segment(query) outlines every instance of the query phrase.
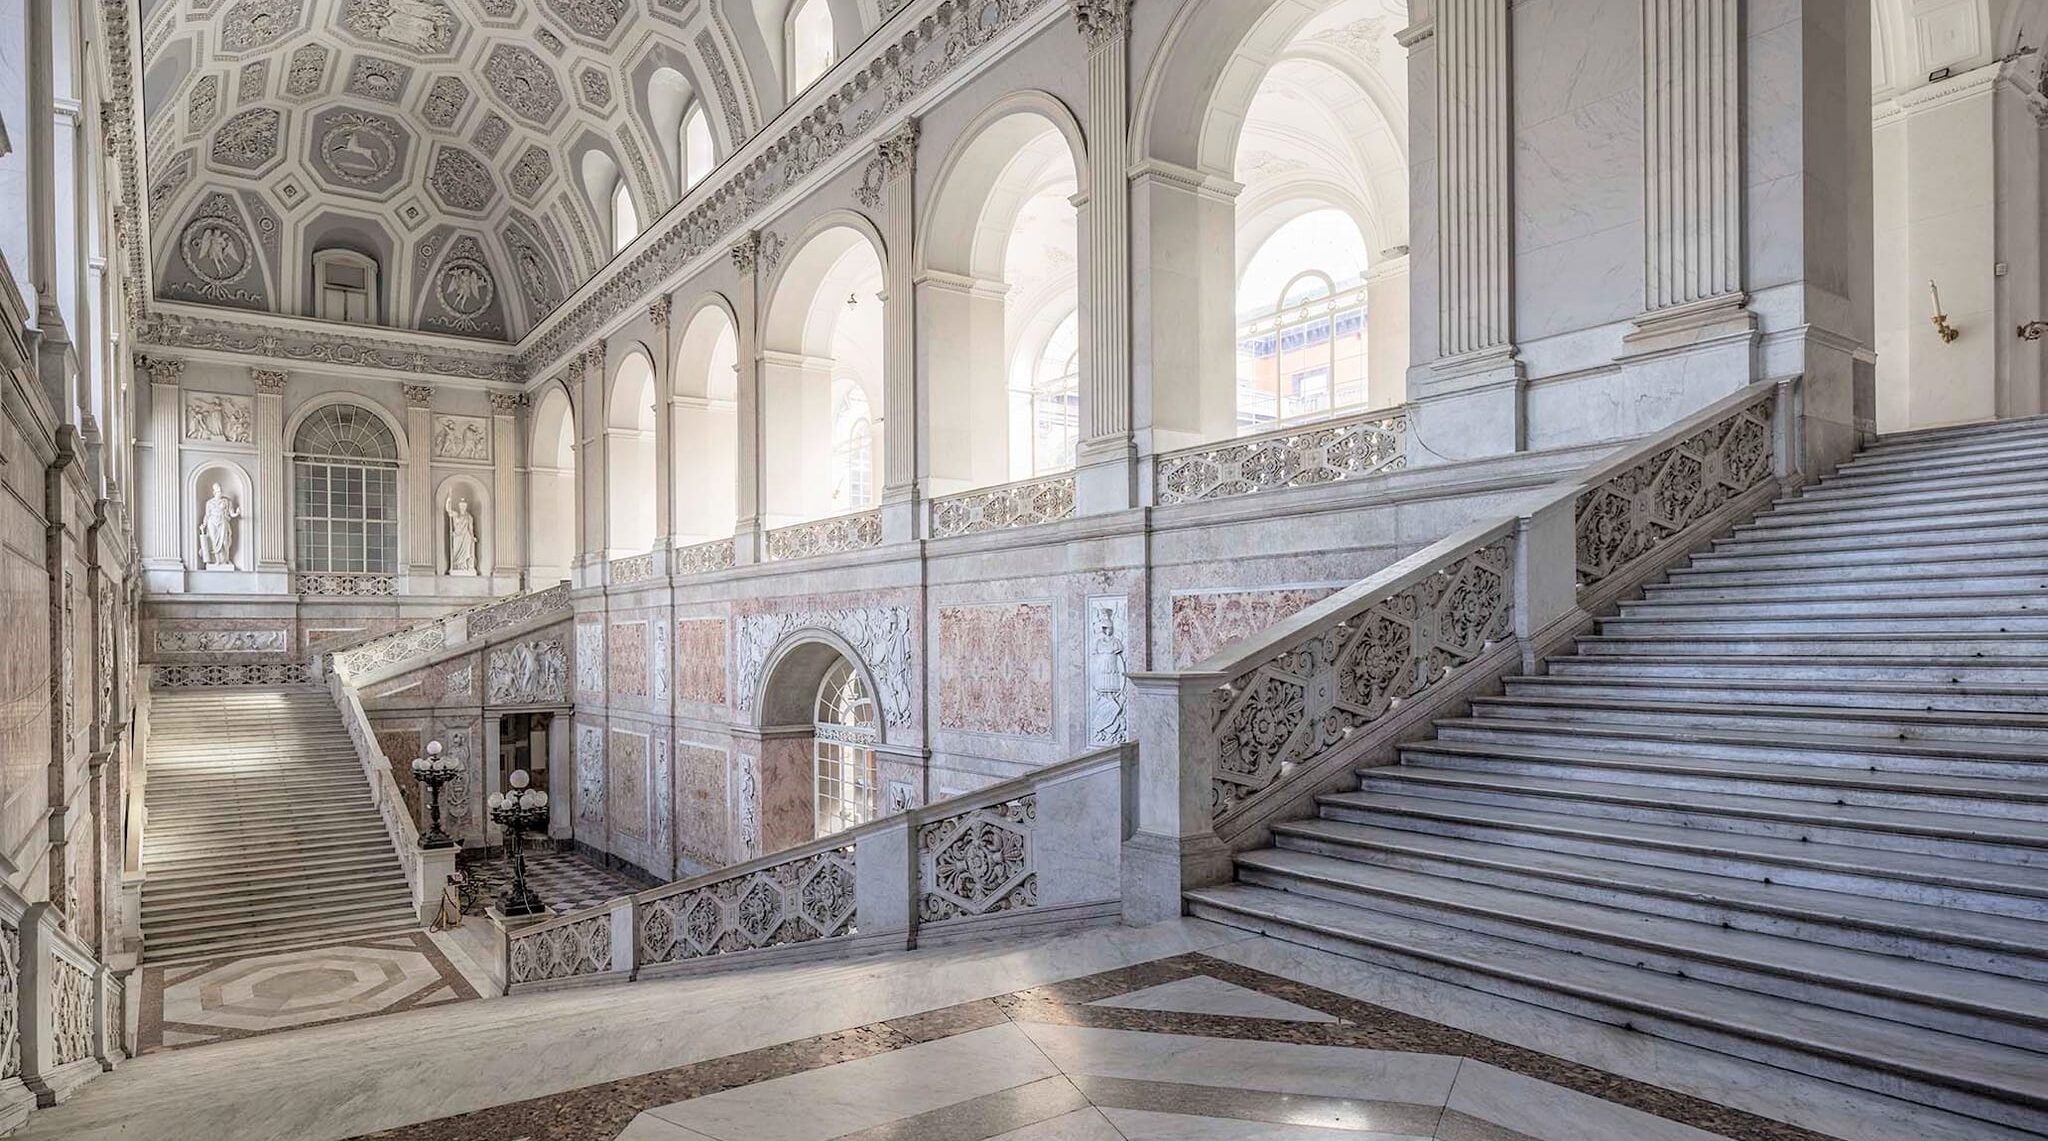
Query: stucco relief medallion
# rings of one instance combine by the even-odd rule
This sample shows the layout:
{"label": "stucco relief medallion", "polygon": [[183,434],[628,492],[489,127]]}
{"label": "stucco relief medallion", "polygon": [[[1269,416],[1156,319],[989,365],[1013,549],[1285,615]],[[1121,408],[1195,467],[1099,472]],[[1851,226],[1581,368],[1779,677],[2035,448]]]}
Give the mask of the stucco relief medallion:
{"label": "stucco relief medallion", "polygon": [[342,24],[358,36],[399,47],[418,54],[440,54],[449,50],[459,26],[455,14],[439,0],[350,0],[341,16]]}
{"label": "stucco relief medallion", "polygon": [[359,115],[344,115],[330,126],[321,137],[318,154],[328,173],[347,183],[366,186],[378,183],[392,171],[399,154],[398,144],[380,119]]}
{"label": "stucco relief medallion", "polygon": [[180,251],[186,267],[200,279],[214,286],[227,287],[237,282],[247,273],[250,263],[250,249],[248,239],[234,222],[227,218],[204,217],[196,219],[185,228],[180,244]]}

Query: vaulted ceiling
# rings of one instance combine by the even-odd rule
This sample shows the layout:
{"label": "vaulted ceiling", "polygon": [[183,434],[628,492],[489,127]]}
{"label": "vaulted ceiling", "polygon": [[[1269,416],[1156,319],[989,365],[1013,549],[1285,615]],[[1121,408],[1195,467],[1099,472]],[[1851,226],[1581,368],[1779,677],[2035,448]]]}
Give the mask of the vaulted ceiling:
{"label": "vaulted ceiling", "polygon": [[301,316],[314,315],[314,253],[339,248],[370,256],[380,267],[378,324],[509,342],[530,328],[611,258],[609,186],[622,178],[642,220],[651,220],[679,199],[677,126],[690,103],[701,99],[723,156],[781,107],[778,80],[760,72],[768,6],[751,0],[599,0],[145,0],[143,99],[154,288],[166,300]]}

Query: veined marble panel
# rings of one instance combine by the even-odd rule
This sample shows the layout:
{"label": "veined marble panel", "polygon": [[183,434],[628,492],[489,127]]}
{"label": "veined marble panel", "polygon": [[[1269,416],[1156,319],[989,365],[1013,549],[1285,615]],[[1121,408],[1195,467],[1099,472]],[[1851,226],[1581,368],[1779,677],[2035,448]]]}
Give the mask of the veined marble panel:
{"label": "veined marble panel", "polygon": [[727,622],[721,618],[686,618],[677,620],[675,642],[675,678],[676,696],[681,700],[723,706],[727,701]]}
{"label": "veined marble panel", "polygon": [[722,867],[732,860],[731,806],[728,801],[728,756],[723,749],[677,740],[674,751],[677,856],[700,869]]}
{"label": "veined marble panel", "polygon": [[605,809],[605,780],[604,732],[599,726],[579,724],[576,728],[575,768],[576,808],[575,815],[578,820],[595,823],[602,820]]}
{"label": "veined marble panel", "polygon": [[1239,590],[1175,593],[1171,600],[1172,654],[1175,669],[1183,669],[1200,662],[1228,643],[1269,627],[1335,592],[1339,586],[1321,584],[1258,590]]}
{"label": "veined marble panel", "polygon": [[648,801],[649,735],[613,728],[610,733],[607,767],[610,773],[609,819],[614,832],[638,840],[645,839],[648,834]]}
{"label": "veined marble panel", "polygon": [[648,621],[612,622],[609,637],[609,693],[616,695],[643,697],[649,693]]}
{"label": "veined marble panel", "polygon": [[937,613],[936,685],[938,692],[938,723],[941,728],[1019,736],[1048,737],[1053,733],[1053,614],[1050,602],[1024,603],[943,607]]}

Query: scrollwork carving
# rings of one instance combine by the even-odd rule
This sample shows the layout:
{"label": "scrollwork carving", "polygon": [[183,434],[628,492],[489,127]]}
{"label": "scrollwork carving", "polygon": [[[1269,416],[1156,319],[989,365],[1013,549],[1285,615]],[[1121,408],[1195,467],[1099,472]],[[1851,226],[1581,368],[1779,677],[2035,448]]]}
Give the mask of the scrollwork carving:
{"label": "scrollwork carving", "polygon": [[1653,550],[1743,492],[1770,478],[1773,472],[1771,405],[1761,398],[1582,492],[1575,503],[1575,542],[1578,581],[1584,586],[1597,583]]}
{"label": "scrollwork carving", "polygon": [[918,833],[921,885],[919,915],[926,922],[975,916],[1037,906],[1037,880],[1033,860],[1032,837],[1037,821],[1036,793],[1030,794],[920,826]]}
{"label": "scrollwork carving", "polygon": [[856,865],[853,845],[809,854],[645,902],[640,937],[641,962],[662,963],[848,936],[857,932]]}

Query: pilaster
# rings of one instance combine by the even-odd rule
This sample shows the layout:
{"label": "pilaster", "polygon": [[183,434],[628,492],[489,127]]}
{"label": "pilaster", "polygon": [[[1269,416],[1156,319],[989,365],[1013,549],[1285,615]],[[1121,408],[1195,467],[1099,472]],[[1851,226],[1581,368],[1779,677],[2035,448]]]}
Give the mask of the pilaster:
{"label": "pilaster", "polygon": [[879,142],[873,165],[880,173],[879,198],[885,249],[884,306],[883,484],[880,497],[882,537],[884,543],[908,541],[917,537],[918,401],[913,283],[914,173],[919,127],[916,118],[908,118]]}
{"label": "pilaster", "polygon": [[1129,0],[1068,0],[1086,47],[1089,94],[1086,128],[1090,154],[1082,244],[1084,248],[1080,431],[1076,454],[1076,512],[1091,515],[1128,509],[1138,503],[1137,456],[1132,436],[1130,187],[1126,159],[1129,152]]}
{"label": "pilaster", "polygon": [[601,340],[587,347],[578,359],[579,384],[577,478],[581,500],[581,541],[577,561],[583,572],[571,575],[578,586],[602,582],[608,531],[608,471],[606,426],[608,422],[605,387],[606,347]]}
{"label": "pilaster", "polygon": [[142,522],[143,564],[151,593],[182,592],[184,566],[181,543],[183,514],[180,510],[180,446],[182,419],[180,381],[185,364],[181,359],[153,356],[138,358],[139,369],[146,374],[150,388],[147,471]]}
{"label": "pilaster", "polygon": [[284,399],[289,375],[281,370],[250,369],[255,389],[255,426],[257,453],[257,477],[254,510],[257,529],[256,564],[259,573],[284,574],[288,571],[286,525],[291,513],[285,495]]}
{"label": "pilaster", "polygon": [[734,544],[736,564],[743,565],[762,561],[762,476],[761,357],[759,319],[760,232],[749,231],[728,251],[737,274],[734,302],[737,328],[736,427],[738,437],[736,453],[737,485]]}
{"label": "pilaster", "polygon": [[403,392],[406,407],[407,473],[405,545],[408,574],[419,580],[410,589],[415,591],[439,573],[432,527],[437,526],[432,499],[431,444],[433,387],[424,385],[404,385]]}
{"label": "pilaster", "polygon": [[525,534],[520,522],[525,513],[520,506],[521,487],[518,476],[521,457],[519,419],[529,400],[521,393],[493,392],[488,395],[492,410],[492,438],[494,518],[492,523],[496,554],[493,575],[501,575],[526,564]]}
{"label": "pilaster", "polygon": [[671,327],[672,299],[663,295],[649,304],[648,316],[653,332],[656,422],[655,451],[656,486],[654,490],[656,504],[654,550],[665,551],[670,547],[672,538],[677,532],[674,517],[674,480],[676,443],[671,405],[675,386],[675,366]]}

